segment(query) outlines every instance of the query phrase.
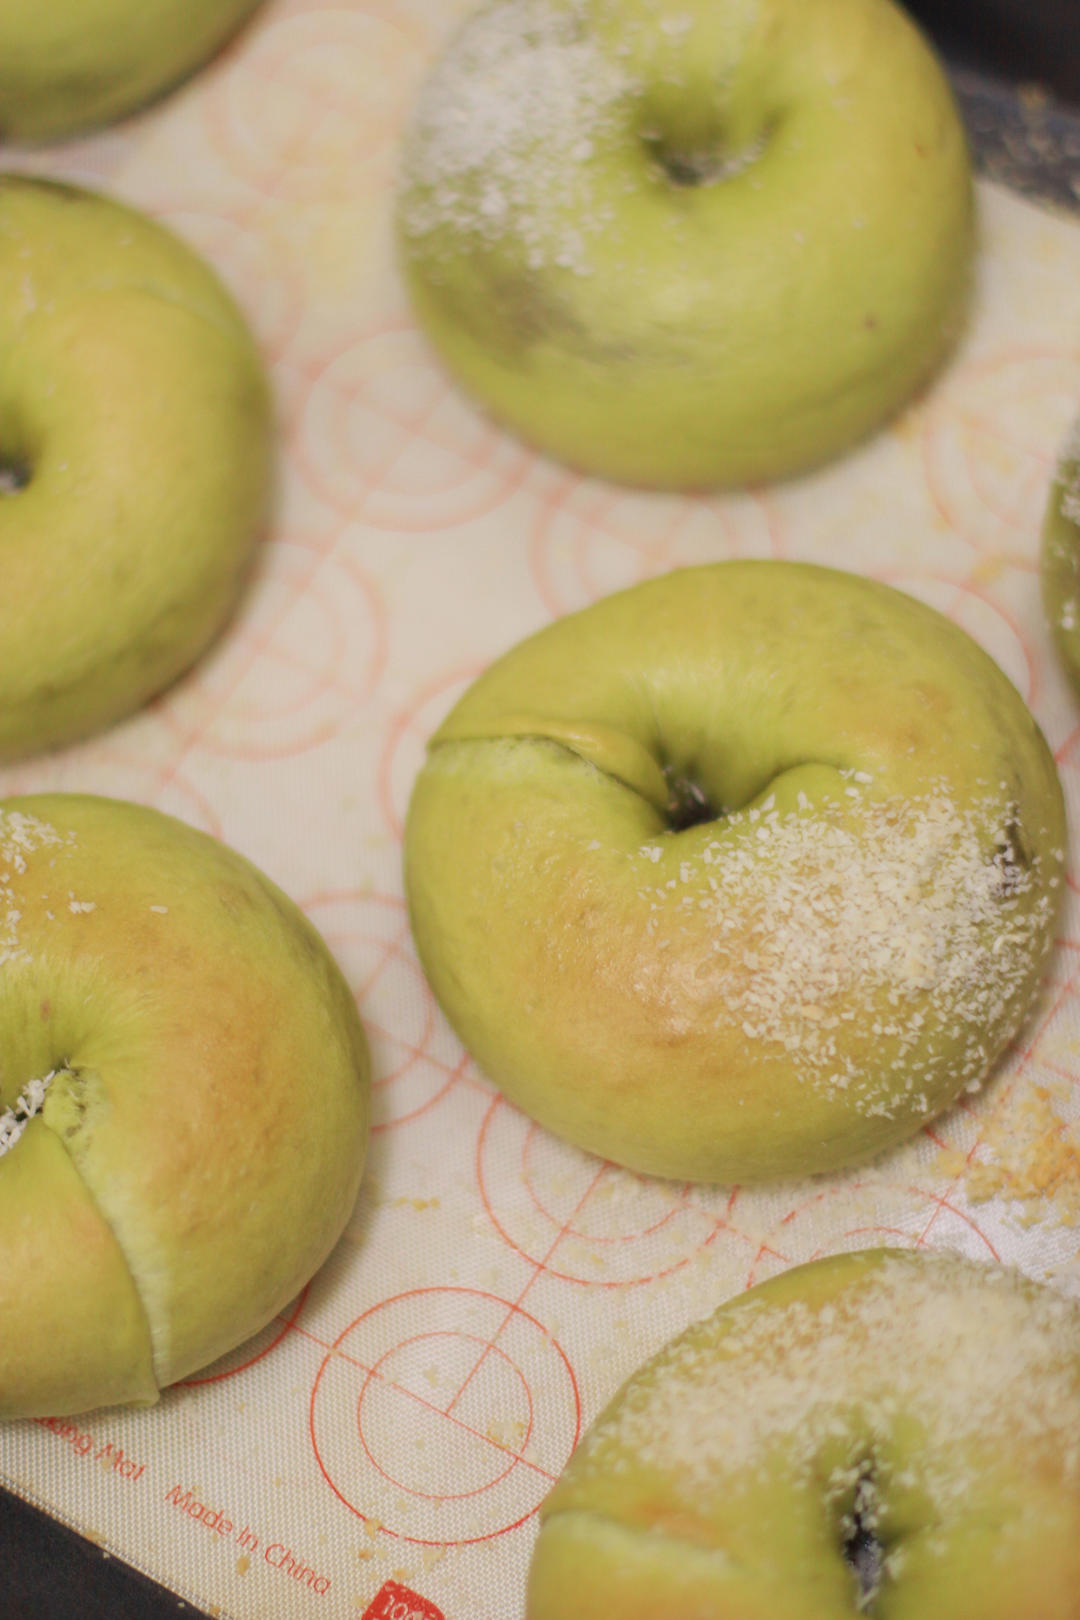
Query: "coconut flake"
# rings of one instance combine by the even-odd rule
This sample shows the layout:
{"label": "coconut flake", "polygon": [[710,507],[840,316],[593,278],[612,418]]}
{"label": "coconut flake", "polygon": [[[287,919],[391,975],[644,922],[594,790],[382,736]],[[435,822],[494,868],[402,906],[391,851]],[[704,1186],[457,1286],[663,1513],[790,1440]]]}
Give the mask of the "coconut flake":
{"label": "coconut flake", "polygon": [[979,1085],[1000,1046],[1000,1037],[1047,942],[1057,880],[1016,856],[1008,814],[995,799],[962,811],[942,788],[914,801],[861,799],[860,803],[762,815],[758,809],[728,815],[691,861],[679,860],[679,879],[641,890],[671,940],[683,926],[698,940],[707,932],[712,950],[696,971],[716,1005],[715,1022],[789,1059],[801,1080],[827,1092],[843,1092],[863,1077],[863,1060],[851,1055],[854,1042],[869,1033],[886,1056],[887,1076],[858,1103],[869,1114],[927,1105],[923,1093],[946,1066],[958,1085]]}
{"label": "coconut flake", "polygon": [[404,167],[408,182],[400,217],[406,235],[417,240],[448,226],[455,232],[491,243],[510,236],[522,243],[529,266],[558,265],[581,275],[590,272],[586,237],[605,228],[601,210],[575,219],[563,207],[575,178],[595,155],[598,136],[616,126],[619,106],[632,88],[632,79],[586,32],[583,5],[553,6],[546,0],[508,0],[478,13],[453,40],[424,86],[405,145]]}
{"label": "coconut flake", "polygon": [[[909,1436],[910,1472],[941,1512],[963,1506],[989,1456],[1031,1457],[1037,1469],[1052,1455],[1066,1482],[1080,1487],[1080,1306],[1004,1267],[979,1266],[954,1256],[894,1255],[821,1304],[752,1300],[723,1308],[673,1342],[630,1383],[581,1448],[583,1470],[659,1469],[675,1498],[698,1512],[713,1494],[739,1492],[761,1479],[781,1455],[788,1479],[839,1497],[868,1472],[899,1467],[892,1445],[901,1423]],[[825,1446],[845,1460],[824,1480],[819,1469]],[[912,1448],[911,1427],[922,1437]]]}
{"label": "coconut flake", "polygon": [[8,962],[25,958],[26,953],[20,948],[19,930],[22,914],[17,901],[13,878],[26,873],[28,856],[41,849],[59,846],[65,841],[54,827],[34,816],[18,811],[0,809],[0,966]]}
{"label": "coconut flake", "polygon": [[10,1150],[20,1138],[29,1120],[41,1112],[48,1089],[56,1071],[51,1071],[43,1077],[31,1079],[26,1085],[12,1108],[0,1113],[0,1156]]}

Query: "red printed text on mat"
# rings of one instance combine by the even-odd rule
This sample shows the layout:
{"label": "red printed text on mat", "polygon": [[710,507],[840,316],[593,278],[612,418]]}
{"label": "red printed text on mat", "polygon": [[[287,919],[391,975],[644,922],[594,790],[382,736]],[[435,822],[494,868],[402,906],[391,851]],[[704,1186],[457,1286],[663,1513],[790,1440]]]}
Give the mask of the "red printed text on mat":
{"label": "red printed text on mat", "polygon": [[444,1620],[442,1613],[431,1601],[394,1581],[387,1581],[361,1616],[361,1620]]}

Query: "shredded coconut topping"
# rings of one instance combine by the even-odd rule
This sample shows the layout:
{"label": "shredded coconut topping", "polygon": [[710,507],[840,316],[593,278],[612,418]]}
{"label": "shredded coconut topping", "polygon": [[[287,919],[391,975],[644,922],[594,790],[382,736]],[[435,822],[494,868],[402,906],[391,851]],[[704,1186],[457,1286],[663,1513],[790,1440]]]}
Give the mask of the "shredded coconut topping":
{"label": "shredded coconut topping", "polygon": [[586,233],[602,231],[606,222],[602,208],[576,220],[561,206],[572,187],[572,175],[592,158],[599,133],[614,126],[618,106],[633,86],[629,76],[583,31],[580,6],[553,7],[547,0],[506,0],[477,14],[449,46],[423,90],[406,143],[404,164],[409,183],[400,215],[406,235],[419,239],[447,225],[491,243],[510,234],[523,244],[530,269],[550,263],[587,275]]}
{"label": "shredded coconut topping", "polygon": [[19,925],[22,915],[17,903],[12,877],[26,873],[28,856],[38,850],[59,845],[64,841],[55,828],[35,817],[22,812],[0,810],[0,965],[26,956],[19,946]]}
{"label": "shredded coconut topping", "polygon": [[[14,879],[26,874],[30,857],[39,851],[58,847],[67,842],[56,828],[34,816],[20,811],[0,809],[0,967],[7,963],[27,959],[28,954],[20,944],[19,925],[22,919]],[[29,1120],[41,1111],[55,1070],[42,1077],[29,1080],[12,1107],[0,1112],[0,1155],[10,1150],[20,1138]]]}
{"label": "shredded coconut topping", "polygon": [[13,1107],[0,1113],[0,1156],[11,1149],[19,1139],[30,1119],[41,1112],[49,1086],[55,1075],[55,1071],[50,1071],[45,1077],[30,1079]]}
{"label": "shredded coconut topping", "polygon": [[[874,800],[848,785],[846,803],[783,812],[766,806],[726,816],[721,835],[679,864],[678,875],[638,892],[650,908],[649,930],[660,942],[683,919],[698,939],[705,914],[712,955],[696,968],[702,993],[715,998],[715,1023],[786,1055],[806,1081],[830,1091],[845,1090],[862,1077],[868,1039],[890,1073],[888,1088],[860,1101],[865,1112],[891,1114],[898,1106],[918,1107],[926,1085],[945,1072],[974,1089],[990,1066],[1032,971],[1048,944],[1059,883],[1024,846],[1024,834],[998,800],[960,811],[942,788],[917,801]],[[638,853],[653,862],[656,844]]]}
{"label": "shredded coconut topping", "polygon": [[[706,1512],[709,1496],[747,1489],[780,1460],[787,1478],[841,1496],[878,1469],[881,1490],[912,1485],[928,1492],[937,1511],[962,1510],[979,1473],[1007,1457],[1007,1467],[1022,1471],[1023,1463],[1080,1487],[1080,1306],[1004,1267],[983,1267],[951,1256],[892,1255],[839,1290],[807,1288],[808,1299],[782,1304],[747,1296],[690,1329],[631,1380],[585,1440],[571,1469],[581,1475],[659,1469],[676,1501]],[[843,1460],[822,1478],[822,1455]],[[905,1457],[892,1447],[903,1432]]]}

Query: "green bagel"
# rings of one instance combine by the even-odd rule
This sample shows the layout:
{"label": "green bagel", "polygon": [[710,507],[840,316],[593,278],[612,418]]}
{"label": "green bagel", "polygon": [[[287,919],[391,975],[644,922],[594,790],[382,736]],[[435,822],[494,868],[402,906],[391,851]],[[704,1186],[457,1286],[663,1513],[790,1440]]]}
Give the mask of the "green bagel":
{"label": "green bagel", "polygon": [[1077,423],[1062,449],[1047,500],[1041,534],[1040,576],[1044,606],[1056,647],[1074,690],[1080,693],[1080,423]]}
{"label": "green bagel", "polygon": [[902,1620],[1077,1620],[1080,1600],[1080,1306],[1009,1270],[942,1255],[881,1250],[832,1257],[794,1269],[730,1302],[675,1340],[626,1383],[583,1441],[544,1505],[528,1586],[527,1620],[590,1620],[603,1612],[635,1620],[851,1620],[864,1613]]}
{"label": "green bagel", "polygon": [[362,1169],[368,1128],[369,1057],[352,996],[324,943],[296,906],[254,867],[224,845],[155,811],[108,799],[61,794],[9,800],[0,805],[0,1024],[4,1032],[0,1091],[0,1418],[56,1415],[125,1402],[144,1403],[256,1332],[292,1300],[334,1245],[352,1209]]}
{"label": "green bagel", "polygon": [[144,703],[186,669],[216,635],[234,607],[267,517],[272,483],[273,423],[267,379],[252,337],[233,302],[207,265],[170,233],[129,208],[76,188],[0,174],[0,707],[0,759],[63,744],[105,727]]}
{"label": "green bagel", "polygon": [[117,120],[161,95],[208,60],[254,10],[261,0],[0,0],[0,138],[35,142],[53,140]]}
{"label": "green bagel", "polygon": [[738,485],[786,476],[826,460],[877,428],[930,377],[957,335],[966,301],[973,244],[972,186],[965,138],[946,80],[924,38],[891,0],[496,0],[469,19],[435,68],[420,98],[406,142],[398,214],[402,261],[418,322],[452,373],[497,418],[536,446],[579,469],[633,484],[669,488]]}
{"label": "green bagel", "polygon": [[911,1135],[964,1091],[977,1089],[1017,1032],[1038,993],[1063,891],[1065,827],[1061,788],[1045,740],[1013,685],[970,637],[930,608],[883,584],[812,565],[746,561],[684,569],[606,598],[524,640],[479,678],[436,732],[412,793],[405,834],[405,878],[414,935],[430,985],[465,1046],[511,1100],[558,1135],[624,1165],[663,1176],[725,1182],[804,1175],[863,1160]]}

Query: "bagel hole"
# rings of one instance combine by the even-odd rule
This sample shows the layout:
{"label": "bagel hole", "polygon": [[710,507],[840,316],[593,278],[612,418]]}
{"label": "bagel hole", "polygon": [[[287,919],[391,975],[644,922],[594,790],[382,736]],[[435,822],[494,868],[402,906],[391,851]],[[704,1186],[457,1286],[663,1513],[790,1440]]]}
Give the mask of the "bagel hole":
{"label": "bagel hole", "polygon": [[23,462],[0,460],[0,497],[15,495],[29,484],[31,475],[28,465]]}
{"label": "bagel hole", "polygon": [[857,1607],[861,1613],[872,1613],[874,1601],[880,1588],[884,1570],[885,1548],[877,1532],[881,1504],[872,1472],[868,1470],[861,1473],[856,1484],[853,1507],[845,1526],[846,1533],[842,1548],[844,1558],[857,1582]]}
{"label": "bagel hole", "polygon": [[717,145],[695,150],[689,150],[672,144],[656,131],[642,132],[641,140],[653,168],[664,181],[677,189],[690,189],[712,185],[734,177],[753,165],[761,156],[767,143],[767,136],[763,135],[738,152],[730,152]]}
{"label": "bagel hole", "polygon": [[669,796],[667,810],[668,827],[671,831],[679,832],[717,819],[718,813],[699,783],[691,777],[676,774],[669,770],[665,770]]}
{"label": "bagel hole", "polygon": [[998,894],[1001,899],[1009,898],[1026,888],[1034,858],[1019,818],[1019,808],[1015,805],[1009,805],[1007,816],[992,859],[998,875]]}
{"label": "bagel hole", "polygon": [[843,1548],[844,1557],[855,1577],[858,1587],[857,1602],[860,1612],[869,1613],[881,1583],[884,1564],[884,1550],[881,1542],[873,1530],[860,1525],[856,1515],[856,1526]]}

